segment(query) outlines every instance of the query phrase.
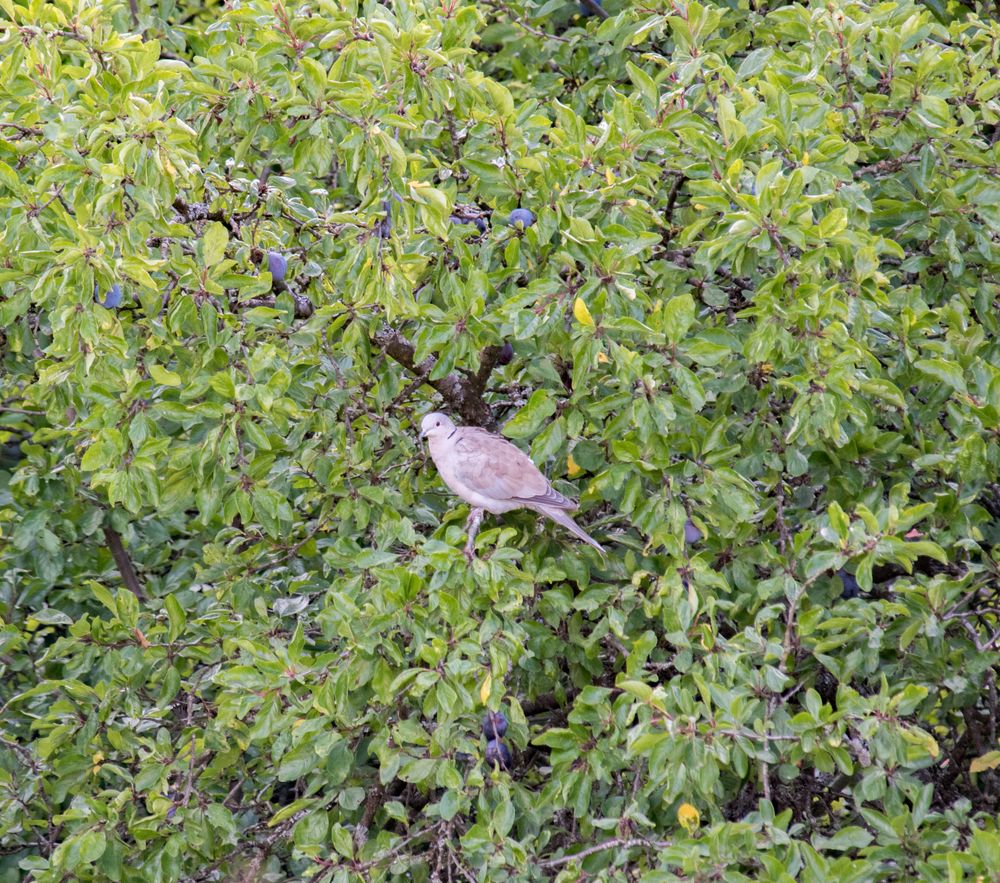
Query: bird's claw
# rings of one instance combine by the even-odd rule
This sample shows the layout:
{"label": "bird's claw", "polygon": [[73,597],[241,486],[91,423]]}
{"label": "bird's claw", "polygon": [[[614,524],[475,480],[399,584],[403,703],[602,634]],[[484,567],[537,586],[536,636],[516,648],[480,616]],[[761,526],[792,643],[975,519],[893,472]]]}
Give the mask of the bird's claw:
{"label": "bird's claw", "polygon": [[467,535],[467,542],[463,550],[463,553],[470,567],[475,556],[475,540],[481,524],[484,510],[480,508],[473,508],[470,512],[466,525]]}

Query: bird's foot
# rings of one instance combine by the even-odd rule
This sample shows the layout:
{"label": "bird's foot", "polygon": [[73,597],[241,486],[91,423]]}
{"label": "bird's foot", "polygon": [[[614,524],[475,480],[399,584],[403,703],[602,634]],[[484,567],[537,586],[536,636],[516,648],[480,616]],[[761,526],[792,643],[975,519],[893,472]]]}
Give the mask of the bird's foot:
{"label": "bird's foot", "polygon": [[468,537],[463,553],[470,567],[475,556],[475,539],[479,531],[484,513],[483,508],[473,508],[470,513],[466,526]]}

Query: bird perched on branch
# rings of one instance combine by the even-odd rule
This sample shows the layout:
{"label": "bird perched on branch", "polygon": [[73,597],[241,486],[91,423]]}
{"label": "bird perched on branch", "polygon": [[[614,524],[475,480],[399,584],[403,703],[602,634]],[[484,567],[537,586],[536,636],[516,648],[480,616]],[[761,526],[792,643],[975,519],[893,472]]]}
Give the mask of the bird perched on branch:
{"label": "bird perched on branch", "polygon": [[445,484],[472,507],[466,527],[469,538],[463,551],[470,564],[474,555],[474,542],[485,511],[498,515],[519,508],[527,508],[544,515],[561,525],[605,556],[603,547],[574,522],[567,513],[576,509],[577,504],[553,489],[549,481],[520,449],[505,439],[477,427],[457,427],[447,415],[435,412],[424,416],[421,425],[421,437],[427,439],[431,456]]}

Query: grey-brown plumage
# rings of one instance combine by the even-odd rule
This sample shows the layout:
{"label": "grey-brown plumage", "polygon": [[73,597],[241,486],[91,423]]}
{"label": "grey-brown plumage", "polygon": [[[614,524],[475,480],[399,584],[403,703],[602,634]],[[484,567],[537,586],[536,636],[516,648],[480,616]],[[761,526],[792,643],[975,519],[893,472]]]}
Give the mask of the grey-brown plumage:
{"label": "grey-brown plumage", "polygon": [[554,489],[548,480],[522,451],[506,439],[475,427],[457,427],[446,415],[434,412],[424,417],[421,426],[421,436],[427,439],[431,456],[445,484],[455,493],[472,506],[468,524],[469,539],[465,548],[466,558],[471,560],[474,542],[484,511],[499,514],[518,508],[527,508],[549,517],[605,555],[603,547],[574,522],[567,513],[576,510],[577,504]]}

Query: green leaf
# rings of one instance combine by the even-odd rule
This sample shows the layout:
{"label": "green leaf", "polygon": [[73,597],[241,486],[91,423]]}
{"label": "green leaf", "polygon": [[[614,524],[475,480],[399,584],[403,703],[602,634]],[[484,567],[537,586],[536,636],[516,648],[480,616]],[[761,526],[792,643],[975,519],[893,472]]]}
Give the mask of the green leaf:
{"label": "green leaf", "polygon": [[150,375],[154,381],[160,384],[173,387],[181,385],[181,377],[176,373],[168,370],[160,365],[154,363],[147,366]]}
{"label": "green leaf", "polygon": [[665,303],[662,312],[662,327],[670,343],[677,343],[685,336],[695,319],[695,304],[690,294],[685,293],[671,299]]}
{"label": "green leaf", "polygon": [[518,439],[531,437],[538,433],[545,421],[556,412],[556,404],[553,397],[547,390],[540,389],[533,392],[527,403],[503,426],[503,434],[509,438]]}
{"label": "green leaf", "polygon": [[203,249],[202,254],[204,265],[208,267],[214,266],[221,262],[225,255],[229,240],[229,235],[225,226],[216,220],[206,226],[203,236]]}
{"label": "green leaf", "polygon": [[955,363],[944,359],[935,358],[917,360],[914,364],[918,370],[946,384],[959,392],[966,392],[966,384],[961,367]]}

